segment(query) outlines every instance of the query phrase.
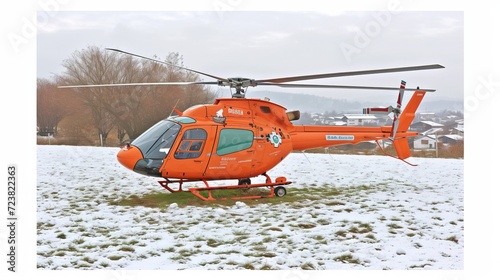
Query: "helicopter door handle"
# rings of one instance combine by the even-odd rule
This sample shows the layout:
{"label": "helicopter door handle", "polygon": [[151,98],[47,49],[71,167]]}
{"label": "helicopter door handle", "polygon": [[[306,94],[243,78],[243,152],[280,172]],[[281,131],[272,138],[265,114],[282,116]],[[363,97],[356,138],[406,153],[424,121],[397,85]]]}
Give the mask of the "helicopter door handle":
{"label": "helicopter door handle", "polygon": [[198,163],[202,163],[202,160],[194,160],[194,162]]}

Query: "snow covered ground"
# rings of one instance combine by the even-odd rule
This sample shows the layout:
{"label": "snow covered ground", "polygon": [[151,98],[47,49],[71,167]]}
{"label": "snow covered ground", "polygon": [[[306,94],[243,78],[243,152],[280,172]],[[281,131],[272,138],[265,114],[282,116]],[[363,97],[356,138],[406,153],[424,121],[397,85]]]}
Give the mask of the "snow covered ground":
{"label": "snow covered ground", "polygon": [[[273,178],[283,176],[294,182],[288,190],[310,187],[325,191],[325,195],[295,202],[270,203],[268,199],[261,199],[257,204],[239,201],[227,206],[216,204],[180,207],[174,203],[163,209],[111,205],[110,201],[163,190],[155,178],[142,176],[124,168],[116,160],[117,148],[57,146],[38,146],[37,195],[37,264],[39,269],[200,269],[204,270],[267,269],[378,269],[405,270],[422,269],[431,270],[444,269],[451,270],[464,269],[464,161],[456,159],[435,159],[411,158],[410,162],[418,164],[415,168],[389,157],[315,154],[292,154],[268,174]],[[327,192],[333,189],[339,192]]]}

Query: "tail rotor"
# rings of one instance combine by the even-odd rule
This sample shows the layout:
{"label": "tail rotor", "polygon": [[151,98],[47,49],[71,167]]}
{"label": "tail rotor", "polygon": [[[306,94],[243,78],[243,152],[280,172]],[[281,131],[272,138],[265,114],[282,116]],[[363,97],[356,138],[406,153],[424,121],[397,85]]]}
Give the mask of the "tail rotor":
{"label": "tail rotor", "polygon": [[393,140],[395,139],[396,133],[398,129],[399,123],[399,116],[401,113],[402,102],[406,85],[406,82],[403,80],[401,80],[400,88],[397,103],[396,108],[393,109],[393,114],[394,114],[392,127],[391,131],[391,135],[390,139]]}

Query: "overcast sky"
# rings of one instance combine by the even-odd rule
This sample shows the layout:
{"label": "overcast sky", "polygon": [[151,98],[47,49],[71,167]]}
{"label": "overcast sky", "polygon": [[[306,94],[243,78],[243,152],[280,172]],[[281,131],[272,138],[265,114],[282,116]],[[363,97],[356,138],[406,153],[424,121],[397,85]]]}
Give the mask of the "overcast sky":
{"label": "overcast sky", "polygon": [[[40,11],[37,38],[37,77],[46,78],[63,73],[62,62],[70,57],[73,52],[92,46],[115,48],[142,55],[164,58],[171,52],[178,52],[183,58],[185,67],[222,77],[240,76],[257,79],[324,73],[409,66],[439,63],[446,69],[306,81],[310,83],[389,86],[398,87],[401,79],[407,80],[407,86],[438,89],[432,99],[463,99],[464,35],[464,12],[426,11],[422,12],[402,11],[397,2],[393,7],[389,5],[376,12],[367,11],[351,12],[330,11],[318,12],[253,11],[133,12],[82,11],[60,12],[51,17],[46,17]],[[320,94],[342,99],[367,98],[373,94],[357,90],[286,89],[275,87],[259,87],[251,90],[263,90]],[[228,89],[222,89],[221,94],[229,94]]]}

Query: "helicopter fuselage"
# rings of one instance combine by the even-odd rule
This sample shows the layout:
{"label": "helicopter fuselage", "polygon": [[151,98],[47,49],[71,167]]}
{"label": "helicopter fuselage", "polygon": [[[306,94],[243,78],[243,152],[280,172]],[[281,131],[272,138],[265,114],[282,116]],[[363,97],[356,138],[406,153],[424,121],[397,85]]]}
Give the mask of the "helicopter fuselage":
{"label": "helicopter fuselage", "polygon": [[198,105],[192,107],[183,112],[181,116],[171,117],[161,121],[143,134],[118,153],[118,160],[128,168],[142,174],[166,178],[185,179],[237,179],[254,177],[264,173],[278,164],[293,150],[290,132],[293,131],[293,125],[288,118],[284,107],[265,100],[252,99],[222,98],[216,100],[214,104]]}

